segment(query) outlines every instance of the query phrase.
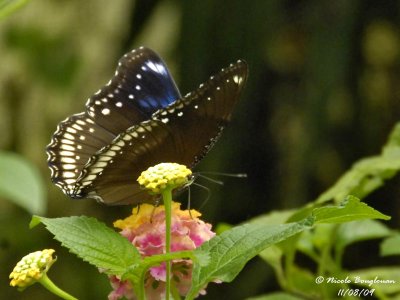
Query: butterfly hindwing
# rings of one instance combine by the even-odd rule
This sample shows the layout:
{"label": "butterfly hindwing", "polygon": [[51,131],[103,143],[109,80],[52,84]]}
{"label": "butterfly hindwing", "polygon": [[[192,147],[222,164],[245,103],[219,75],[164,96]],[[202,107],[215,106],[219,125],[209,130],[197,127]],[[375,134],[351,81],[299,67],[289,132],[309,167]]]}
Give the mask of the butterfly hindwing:
{"label": "butterfly hindwing", "polygon": [[168,106],[181,96],[165,64],[157,54],[150,49],[141,47],[126,54],[120,60],[114,77],[101,89],[88,99],[85,112],[73,115],[59,124],[50,144],[47,146],[48,164],[51,170],[52,181],[62,189],[68,195],[75,198],[80,198],[84,195],[76,193],[77,181],[90,158],[103,148],[109,145],[118,135],[134,125],[149,119],[154,112]]}
{"label": "butterfly hindwing", "polygon": [[166,107],[155,112],[150,119],[133,126],[122,133],[109,145],[92,157],[77,181],[75,193],[88,197],[94,198],[108,204],[120,204],[150,202],[154,200],[142,190],[135,181],[141,172],[149,167],[162,162],[174,162],[184,164],[191,168],[207,153],[219,136],[225,125],[229,121],[235,104],[238,99],[247,77],[247,66],[245,62],[240,61],[210,78],[196,90]]}

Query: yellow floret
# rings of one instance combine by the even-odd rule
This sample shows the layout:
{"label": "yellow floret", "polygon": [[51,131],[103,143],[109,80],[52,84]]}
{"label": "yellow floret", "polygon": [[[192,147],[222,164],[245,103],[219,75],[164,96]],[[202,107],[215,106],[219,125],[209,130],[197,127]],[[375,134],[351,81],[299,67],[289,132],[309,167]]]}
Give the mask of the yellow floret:
{"label": "yellow floret", "polygon": [[53,257],[55,250],[51,249],[43,249],[45,250],[33,252],[23,257],[17,264],[13,270],[9,277],[11,279],[10,286],[16,286],[20,288],[25,288],[39,280],[48,270],[55,261],[57,259]]}
{"label": "yellow floret", "polygon": [[189,176],[193,173],[186,166],[175,163],[162,163],[149,168],[145,171],[143,171],[137,180],[142,187],[149,190],[152,194],[160,194],[164,189],[169,188],[175,188],[183,185],[189,182]]}

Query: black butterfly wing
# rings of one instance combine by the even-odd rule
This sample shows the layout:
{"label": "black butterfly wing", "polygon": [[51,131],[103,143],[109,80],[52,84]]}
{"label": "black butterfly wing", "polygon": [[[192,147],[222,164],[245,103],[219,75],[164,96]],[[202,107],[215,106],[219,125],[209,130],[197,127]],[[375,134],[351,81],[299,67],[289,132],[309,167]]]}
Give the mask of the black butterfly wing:
{"label": "black butterfly wing", "polygon": [[208,80],[195,91],[165,108],[154,113],[151,119],[143,122],[130,128],[120,135],[108,146],[91,158],[78,181],[76,192],[84,197],[94,198],[109,205],[122,204],[136,204],[144,202],[151,202],[155,200],[139,187],[136,180],[140,172],[158,163],[165,162],[177,162],[193,168],[202,157],[207,153],[218,138],[225,125],[230,119],[234,106],[238,99],[247,77],[247,66],[245,62],[239,61]]}
{"label": "black butterfly wing", "polygon": [[88,161],[95,153],[112,142],[118,135],[134,125],[149,119],[154,112],[168,106],[181,96],[166,66],[159,56],[150,49],[141,47],[126,54],[120,60],[114,77],[100,90],[87,100],[85,112],[73,115],[60,123],[50,143],[47,147],[48,161],[53,182],[57,185],[68,195],[75,198],[81,198],[80,193],[75,193],[77,180]]}
{"label": "black butterfly wing", "polygon": [[108,129],[116,136],[130,127],[144,120],[148,120],[154,112],[169,105],[181,97],[177,88],[165,64],[159,56],[150,49],[143,47],[125,54],[120,60],[115,75],[107,84],[88,100],[87,105],[87,114],[95,120],[96,124]]}

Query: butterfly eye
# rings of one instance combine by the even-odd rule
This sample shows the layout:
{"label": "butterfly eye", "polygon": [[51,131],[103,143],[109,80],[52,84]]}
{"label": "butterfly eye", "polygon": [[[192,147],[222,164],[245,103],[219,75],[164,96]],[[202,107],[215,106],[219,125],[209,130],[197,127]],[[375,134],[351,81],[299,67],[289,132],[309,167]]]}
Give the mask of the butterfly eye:
{"label": "butterfly eye", "polygon": [[245,62],[238,61],[200,85],[198,89],[182,98],[165,64],[159,56],[150,49],[143,47],[128,53],[121,58],[113,78],[87,101],[85,111],[71,116],[59,124],[47,148],[48,160],[52,181],[72,198],[92,198],[110,205],[123,204],[135,204],[155,201],[147,193],[140,189],[136,181],[141,171],[162,162],[176,162],[193,168],[209,150],[219,137],[223,128],[230,119],[234,106],[238,99],[247,76],[247,66]]}

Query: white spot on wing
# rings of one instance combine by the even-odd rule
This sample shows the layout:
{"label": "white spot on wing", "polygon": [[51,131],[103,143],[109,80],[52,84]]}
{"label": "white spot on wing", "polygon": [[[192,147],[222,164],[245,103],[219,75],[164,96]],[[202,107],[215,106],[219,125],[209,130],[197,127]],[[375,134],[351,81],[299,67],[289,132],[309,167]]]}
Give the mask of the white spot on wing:
{"label": "white spot on wing", "polygon": [[64,170],[74,170],[76,167],[76,165],[74,164],[64,164],[63,167]]}
{"label": "white spot on wing", "polygon": [[77,120],[76,123],[80,125],[86,125],[86,122],[82,120]]}
{"label": "white spot on wing", "polygon": [[74,163],[77,161],[73,158],[69,157],[63,157],[59,160],[63,163],[68,163],[66,164]]}
{"label": "white spot on wing", "polygon": [[74,145],[75,143],[76,142],[66,139],[61,139],[61,143],[63,144],[67,144]]}
{"label": "white spot on wing", "polygon": [[65,130],[68,132],[73,133],[78,133],[76,132],[78,131],[73,128],[69,127]]}
{"label": "white spot on wing", "polygon": [[62,144],[60,147],[60,149],[71,151],[74,151],[75,149],[75,147],[67,144]]}
{"label": "white spot on wing", "polygon": [[115,144],[121,147],[123,147],[125,144],[126,143],[122,140],[120,140]]}
{"label": "white spot on wing", "polygon": [[96,175],[91,174],[91,175],[86,176],[84,180],[87,181],[89,181],[88,183],[88,184],[92,183],[90,181],[92,181],[96,178]]}
{"label": "white spot on wing", "polygon": [[128,141],[132,139],[132,138],[133,137],[128,134],[127,134],[123,136],[123,140]]}
{"label": "white spot on wing", "polygon": [[99,161],[97,162],[92,166],[94,167],[103,168],[107,166],[107,164],[108,163]]}
{"label": "white spot on wing", "polygon": [[240,84],[242,80],[242,78],[237,75],[235,75],[234,77],[233,75],[233,80],[236,84]]}
{"label": "white spot on wing", "polygon": [[60,155],[63,156],[74,156],[75,154],[74,152],[70,151],[62,150],[64,151],[60,151]]}

